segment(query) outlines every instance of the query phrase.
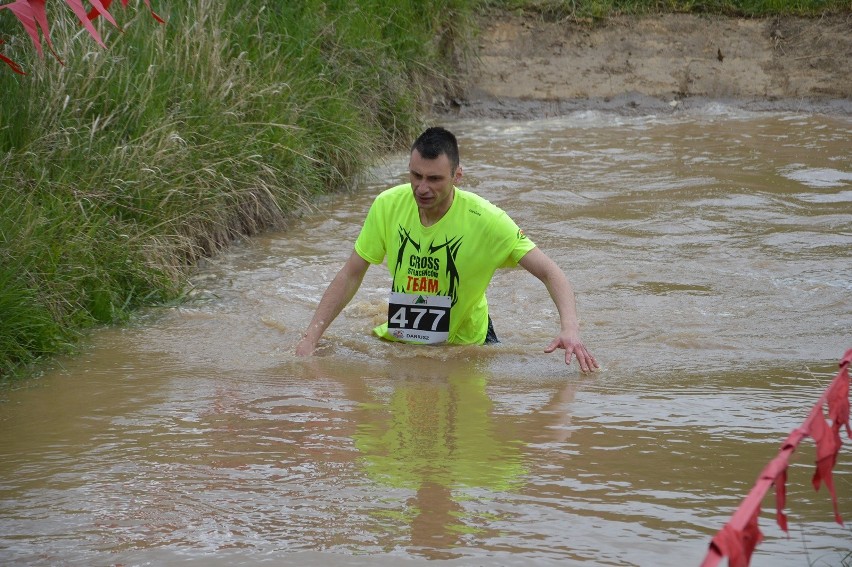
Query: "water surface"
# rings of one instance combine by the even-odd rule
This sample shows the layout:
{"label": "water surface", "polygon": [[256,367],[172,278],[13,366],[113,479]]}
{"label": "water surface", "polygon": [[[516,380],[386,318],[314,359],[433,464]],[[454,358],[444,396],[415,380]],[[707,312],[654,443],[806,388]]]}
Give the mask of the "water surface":
{"label": "water surface", "polygon": [[[488,295],[500,344],[486,347],[417,347],[379,342],[369,331],[385,315],[388,283],[385,267],[371,267],[356,298],[327,332],[314,358],[297,360],[291,353],[323,290],[348,255],[372,198],[385,187],[406,180],[406,155],[388,156],[354,193],[331,196],[285,230],[238,244],[200,270],[192,303],[144,314],[131,327],[95,332],[81,355],[0,397],[0,563],[29,565],[202,564],[392,565],[431,560],[467,565],[699,565],[712,535],[722,527],[791,430],[802,423],[837,369],[837,361],[852,344],[852,122],[846,117],[745,112],[712,104],[692,113],[630,118],[596,111],[527,122],[489,120],[444,122],[460,135],[464,173],[462,184],[505,208],[530,237],[563,267],[577,290],[583,335],[603,370],[587,377],[542,351],[557,331],[556,311],[541,284],[521,269],[499,272]],[[812,488],[814,444],[807,439],[795,454],[788,484],[789,539],[775,526],[772,492],[759,522],[766,536],[751,563],[756,566],[839,565],[852,547],[852,531],[834,523],[828,494]],[[834,470],[842,515],[852,522],[852,452],[847,439]]]}

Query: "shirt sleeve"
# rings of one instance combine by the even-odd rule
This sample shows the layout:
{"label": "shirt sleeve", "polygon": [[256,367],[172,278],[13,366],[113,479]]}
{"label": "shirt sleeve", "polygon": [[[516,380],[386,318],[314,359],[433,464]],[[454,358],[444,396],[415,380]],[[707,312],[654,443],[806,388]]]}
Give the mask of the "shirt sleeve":
{"label": "shirt sleeve", "polygon": [[505,268],[515,267],[525,254],[536,247],[534,242],[526,236],[524,232],[505,212],[501,211],[495,220],[495,228],[498,234],[507,241],[509,251],[508,256],[504,262],[500,267]]}
{"label": "shirt sleeve", "polygon": [[372,264],[379,264],[383,262],[386,254],[386,223],[382,222],[382,210],[381,195],[375,199],[368,212],[363,225],[354,245],[355,252],[365,260]]}

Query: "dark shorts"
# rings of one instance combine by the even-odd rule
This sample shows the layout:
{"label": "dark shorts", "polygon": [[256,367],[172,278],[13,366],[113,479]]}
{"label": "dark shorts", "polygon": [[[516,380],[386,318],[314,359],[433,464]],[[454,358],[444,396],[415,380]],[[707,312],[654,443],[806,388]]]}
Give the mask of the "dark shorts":
{"label": "dark shorts", "polygon": [[488,320],[488,326],[486,336],[483,344],[492,344],[500,342],[495,333],[492,320],[489,315]]}

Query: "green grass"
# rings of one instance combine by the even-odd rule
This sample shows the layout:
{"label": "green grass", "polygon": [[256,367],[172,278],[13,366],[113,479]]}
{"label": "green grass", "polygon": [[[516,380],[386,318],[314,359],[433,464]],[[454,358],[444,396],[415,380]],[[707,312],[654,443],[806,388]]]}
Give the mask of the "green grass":
{"label": "green grass", "polygon": [[552,20],[596,21],[619,15],[650,15],[666,13],[700,13],[744,17],[765,17],[778,15],[812,17],[833,13],[849,13],[852,9],[849,0],[484,0],[483,5],[498,9],[521,10],[540,14],[547,19]]}
{"label": "green grass", "polygon": [[196,0],[154,7],[169,23],[161,27],[144,11],[113,9],[124,33],[102,22],[98,26],[109,49],[100,49],[59,3],[48,4],[52,35],[66,66],[48,57],[39,61],[11,13],[0,11],[0,33],[8,42],[1,48],[30,74],[24,77],[0,70],[0,206],[0,377],[16,375],[34,361],[72,348],[80,333],[94,325],[123,321],[139,307],[180,297],[197,259],[217,252],[235,238],[279,225],[318,194],[348,186],[374,157],[408,144],[419,127],[426,95],[445,86],[450,55],[473,8],[467,0],[402,1],[391,3],[376,0],[283,2],[265,6],[231,0]]}

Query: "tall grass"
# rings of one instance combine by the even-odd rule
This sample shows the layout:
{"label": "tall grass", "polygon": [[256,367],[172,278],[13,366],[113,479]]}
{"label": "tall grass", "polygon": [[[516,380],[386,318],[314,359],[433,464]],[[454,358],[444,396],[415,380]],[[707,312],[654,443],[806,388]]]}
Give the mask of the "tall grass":
{"label": "tall grass", "polygon": [[[408,143],[418,127],[422,101],[448,81],[452,47],[464,33],[472,2],[468,0],[405,0],[389,3],[378,0],[247,3],[230,0],[190,0],[154,6],[169,23],[160,27],[145,13],[113,8],[124,32],[99,24],[108,49],[100,49],[65,10],[52,11],[52,35],[66,66],[36,58],[19,29],[4,50],[30,74],[24,77],[0,69],[0,259],[0,376],[11,376],[36,359],[72,348],[79,333],[92,325],[122,320],[140,306],[179,297],[198,258],[214,253],[236,237],[280,225],[315,194],[347,186],[375,156]],[[11,15],[0,11],[0,32],[9,33]]]}

